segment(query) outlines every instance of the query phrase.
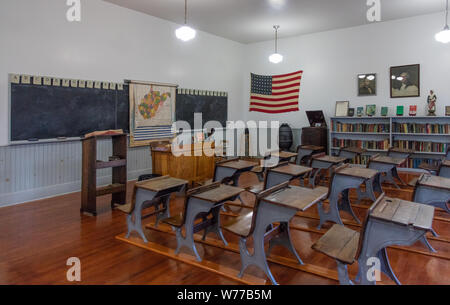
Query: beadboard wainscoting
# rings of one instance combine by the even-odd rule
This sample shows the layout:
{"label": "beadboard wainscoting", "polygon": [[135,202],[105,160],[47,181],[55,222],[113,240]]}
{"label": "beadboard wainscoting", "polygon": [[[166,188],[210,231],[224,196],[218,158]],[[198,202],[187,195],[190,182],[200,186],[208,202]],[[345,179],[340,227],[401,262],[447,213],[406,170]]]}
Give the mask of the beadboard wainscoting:
{"label": "beadboard wainscoting", "polygon": [[[82,153],[82,146],[80,140],[71,142],[49,143],[6,146],[0,147],[0,207],[78,191],[81,189]],[[135,180],[140,175],[152,172],[152,165],[149,147],[128,148],[128,180]],[[100,140],[97,146],[97,160],[107,160],[112,152],[112,145],[110,140]],[[97,172],[97,186],[106,185],[112,182],[112,169],[102,169]]]}

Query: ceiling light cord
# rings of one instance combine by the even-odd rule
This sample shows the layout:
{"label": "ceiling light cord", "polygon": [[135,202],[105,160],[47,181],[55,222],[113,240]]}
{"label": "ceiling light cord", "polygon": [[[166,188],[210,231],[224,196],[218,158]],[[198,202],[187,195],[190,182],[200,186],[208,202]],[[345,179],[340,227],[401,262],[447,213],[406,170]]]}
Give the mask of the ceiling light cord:
{"label": "ceiling light cord", "polygon": [[446,24],[445,28],[448,29],[449,29],[448,20],[448,10],[449,0],[447,0],[446,3]]}
{"label": "ceiling light cord", "polygon": [[188,9],[187,4],[187,0],[185,0],[185,26],[187,23],[187,11]]}
{"label": "ceiling light cord", "polygon": [[275,32],[275,53],[278,53],[278,32],[279,26],[277,25],[274,26]]}

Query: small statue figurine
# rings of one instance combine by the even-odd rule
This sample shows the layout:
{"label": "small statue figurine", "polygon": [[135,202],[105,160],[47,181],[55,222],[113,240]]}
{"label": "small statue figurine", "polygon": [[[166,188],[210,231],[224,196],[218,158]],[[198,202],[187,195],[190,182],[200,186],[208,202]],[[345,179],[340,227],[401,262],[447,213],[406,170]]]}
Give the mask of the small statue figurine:
{"label": "small statue figurine", "polygon": [[437,98],[433,90],[430,90],[430,95],[429,95],[427,100],[428,106],[428,116],[435,116],[436,108],[436,102]]}

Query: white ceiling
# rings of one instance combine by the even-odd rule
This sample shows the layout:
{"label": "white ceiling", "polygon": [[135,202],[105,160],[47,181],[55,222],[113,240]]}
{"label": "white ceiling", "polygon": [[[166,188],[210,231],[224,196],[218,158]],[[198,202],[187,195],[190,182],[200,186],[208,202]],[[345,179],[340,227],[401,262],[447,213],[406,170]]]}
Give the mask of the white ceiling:
{"label": "white ceiling", "polygon": [[[280,25],[279,37],[285,37],[306,34],[367,24],[366,13],[368,8],[365,0],[188,0],[189,13],[188,22],[194,28],[219,36],[243,43],[251,43],[273,39],[274,35],[273,24]],[[382,21],[386,21],[439,12],[445,10],[445,0],[381,0],[382,14]],[[180,24],[184,23],[184,0],[103,0],[115,4]],[[441,20],[444,27],[444,14]]]}

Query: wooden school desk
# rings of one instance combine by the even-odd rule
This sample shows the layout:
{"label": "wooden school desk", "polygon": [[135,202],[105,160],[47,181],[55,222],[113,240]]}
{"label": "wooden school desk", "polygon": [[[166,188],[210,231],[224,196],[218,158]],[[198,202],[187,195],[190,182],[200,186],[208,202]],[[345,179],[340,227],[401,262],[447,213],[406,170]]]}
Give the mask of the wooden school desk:
{"label": "wooden school desk", "polygon": [[313,154],[315,154],[323,151],[324,147],[322,146],[308,145],[300,145],[297,147],[297,151],[296,164],[299,165],[310,165],[310,160]]}
{"label": "wooden school desk", "polygon": [[[198,261],[203,261],[196,248],[194,240],[194,234],[204,229],[204,238],[209,232],[214,232],[221,238],[225,245],[228,245],[222,233],[220,225],[220,210],[225,202],[231,200],[235,200],[240,193],[244,191],[243,189],[227,185],[218,182],[195,189],[189,191],[185,201],[184,212],[173,217],[167,218],[161,221],[172,226],[176,229],[177,248],[175,252],[177,255],[183,246],[192,250]],[[185,235],[183,238],[182,231],[183,225],[185,228]],[[195,222],[201,217],[201,222]],[[208,218],[209,214],[213,217]]]}
{"label": "wooden school desk", "polygon": [[[182,191],[188,183],[188,181],[167,176],[157,178],[135,183],[133,197],[131,204],[116,207],[127,214],[127,225],[128,229],[126,237],[127,239],[129,237],[131,232],[136,231],[146,243],[148,242],[142,229],[142,218],[145,218],[149,216],[156,215],[156,225],[158,225],[159,220],[165,218],[170,217],[170,198],[172,193]],[[155,207],[156,212],[143,216],[142,210],[151,206]],[[160,204],[163,206],[159,208]]]}
{"label": "wooden school desk", "polygon": [[[271,248],[276,244],[282,245],[288,249],[296,258],[299,264],[303,264],[293,245],[290,235],[289,224],[290,221],[298,211],[304,211],[319,201],[324,200],[327,193],[327,189],[323,187],[312,189],[294,186],[288,186],[288,182],[262,192],[258,197],[252,213],[238,217],[224,226],[226,230],[240,236],[240,240],[239,244],[241,259],[241,270],[238,277],[242,277],[247,267],[254,265],[262,269],[274,285],[278,285],[268,266],[264,245],[269,239],[269,254]],[[247,239],[251,237],[253,240],[253,254],[250,254],[247,248]],[[272,228],[272,223],[279,223],[278,227]]]}
{"label": "wooden school desk", "polygon": [[[375,279],[368,278],[369,269],[374,265],[369,260],[375,258],[380,260],[380,270],[398,284],[400,284],[389,263],[386,247],[396,245],[410,245],[425,238],[427,232],[431,231],[434,212],[434,207],[407,201],[385,197],[383,193],[369,210],[366,216],[361,233],[352,230],[341,225],[335,225],[311,247],[312,248],[336,260],[338,267],[338,273],[340,284],[345,285],[355,284],[349,277],[347,266],[358,260],[359,271],[355,280],[363,285],[376,284]],[[412,268],[420,268],[420,266],[412,266]]]}
{"label": "wooden school desk", "polygon": [[[318,205],[318,210],[320,218],[319,230],[326,221],[331,221],[342,225],[343,223],[339,214],[339,210],[347,211],[354,218],[356,222],[360,223],[360,220],[356,216],[352,210],[349,198],[349,193],[350,189],[355,189],[359,188],[361,184],[365,183],[366,187],[366,191],[370,199],[376,202],[376,197],[374,191],[382,192],[379,180],[380,173],[375,170],[371,169],[350,166],[349,163],[338,168],[333,174],[330,180],[329,195],[329,211],[325,212],[324,206],[320,203]],[[341,203],[339,205],[339,199],[342,195]]]}

